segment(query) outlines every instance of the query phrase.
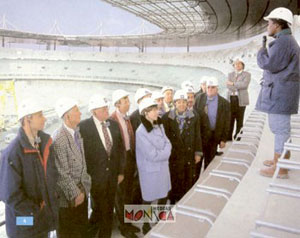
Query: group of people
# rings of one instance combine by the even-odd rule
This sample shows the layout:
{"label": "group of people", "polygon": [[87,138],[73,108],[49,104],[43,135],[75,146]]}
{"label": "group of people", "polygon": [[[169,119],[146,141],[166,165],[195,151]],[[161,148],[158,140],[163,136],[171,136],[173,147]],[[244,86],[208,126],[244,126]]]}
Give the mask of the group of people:
{"label": "group of people", "polygon": [[[230,103],[218,94],[218,79],[208,76],[205,83],[204,91],[195,98],[195,92],[190,82],[182,82],[182,89],[175,91],[170,87],[164,87],[161,91],[153,92],[145,88],[139,88],[135,95],[135,101],[138,105],[137,110],[128,115],[130,107],[129,93],[121,89],[113,91],[112,102],[115,110],[109,115],[109,102],[100,94],[92,95],[87,106],[92,116],[81,122],[81,113],[76,100],[66,97],[60,98],[56,103],[55,109],[63,124],[51,136],[42,131],[46,120],[43,114],[43,110],[37,99],[25,99],[19,104],[18,115],[21,126],[17,136],[3,152],[0,169],[1,185],[0,199],[6,203],[6,228],[9,237],[47,237],[48,231],[56,229],[58,237],[111,237],[115,209],[121,234],[127,237],[135,237],[140,228],[124,222],[124,204],[150,204],[157,200],[159,204],[166,204],[168,199],[174,204],[192,187],[199,177],[203,158],[205,169],[214,157],[218,146],[224,148],[230,127]],[[25,217],[33,217],[33,226],[17,225],[16,218]],[[142,227],[145,235],[151,228],[148,222]],[[90,194],[92,211],[88,217],[88,198]]]}
{"label": "group of people", "polygon": [[[129,93],[122,89],[115,90],[112,95],[113,113],[109,114],[109,102],[99,93],[90,98],[88,105],[91,117],[82,121],[78,103],[72,98],[60,98],[56,103],[55,110],[63,122],[52,137],[42,131],[46,120],[38,100],[24,99],[18,107],[18,116],[21,126],[16,137],[3,152],[0,167],[0,198],[5,204],[6,228],[9,238],[29,237],[46,238],[49,231],[56,230],[58,238],[71,237],[111,237],[113,221],[116,216],[121,234],[126,237],[136,237],[140,229],[130,223],[124,223],[124,205],[129,204],[150,204],[156,201],[163,206],[169,200],[171,205],[180,200],[199,178],[203,164],[205,170],[217,154],[217,148],[224,148],[227,141],[236,139],[242,127],[245,108],[249,103],[248,87],[252,76],[244,70],[245,64],[239,60],[234,63],[235,71],[229,74],[226,84],[228,91],[227,100],[218,94],[219,84],[217,78],[211,77],[202,78],[199,92],[195,92],[193,85],[188,81],[183,82],[180,89],[176,91],[171,87],[164,87],[161,91],[153,92],[145,88],[138,88],[134,98],[139,108],[128,116],[130,105]],[[289,127],[290,114],[297,112],[299,96],[299,48],[291,37],[289,29],[278,31],[283,23],[268,17],[270,31],[277,38],[268,51],[265,47],[260,50],[258,56],[258,64],[265,70],[263,87],[257,103],[257,108],[270,113],[269,118],[271,128],[275,135],[275,154],[274,161],[268,161],[270,168],[261,172],[264,175],[272,175],[287,135],[277,132]],[[19,224],[15,221],[29,216],[33,221],[31,225]],[[146,221],[141,229],[145,235],[152,227]],[[92,213],[88,215],[88,198],[90,194]],[[285,77],[287,73],[280,74],[279,70],[289,70],[289,79]],[[281,44],[287,44],[293,49],[286,51]],[[280,103],[284,96],[289,105]],[[278,94],[281,89],[287,94]],[[288,88],[283,86],[288,83]]]}

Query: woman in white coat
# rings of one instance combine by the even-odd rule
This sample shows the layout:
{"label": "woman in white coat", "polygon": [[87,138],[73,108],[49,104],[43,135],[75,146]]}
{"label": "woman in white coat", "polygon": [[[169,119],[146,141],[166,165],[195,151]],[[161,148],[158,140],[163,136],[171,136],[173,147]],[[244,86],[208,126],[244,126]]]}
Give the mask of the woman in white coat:
{"label": "woman in white coat", "polygon": [[[171,144],[165,133],[161,120],[158,116],[158,110],[156,102],[150,98],[145,98],[139,106],[139,111],[141,115],[141,123],[136,132],[136,157],[143,200],[145,204],[151,204],[153,201],[158,200],[158,204],[166,204],[167,200],[167,195],[171,188],[170,174],[169,169],[169,157],[171,153]],[[145,235],[150,229],[149,223],[144,223],[143,232]]]}

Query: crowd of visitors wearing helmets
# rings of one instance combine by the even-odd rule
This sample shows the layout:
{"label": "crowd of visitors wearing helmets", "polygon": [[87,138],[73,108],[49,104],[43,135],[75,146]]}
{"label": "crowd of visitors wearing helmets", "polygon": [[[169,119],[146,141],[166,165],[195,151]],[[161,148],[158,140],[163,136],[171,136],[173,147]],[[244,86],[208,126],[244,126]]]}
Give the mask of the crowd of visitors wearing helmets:
{"label": "crowd of visitors wearing helmets", "polygon": [[[244,62],[236,61],[234,65],[235,71],[229,74],[226,84],[228,89],[227,100],[218,94],[218,78],[207,76],[201,79],[199,91],[195,92],[193,85],[188,81],[183,82],[180,89],[176,91],[171,87],[165,87],[160,91],[152,92],[145,88],[140,88],[136,91],[135,98],[138,108],[128,116],[130,106],[129,93],[122,89],[115,90],[112,95],[113,113],[109,114],[109,102],[100,93],[92,96],[87,104],[92,117],[82,121],[77,101],[71,98],[61,98],[57,101],[55,109],[63,123],[51,137],[42,131],[46,121],[38,99],[26,99],[21,102],[18,109],[18,116],[21,126],[17,136],[2,153],[0,175],[0,198],[5,204],[6,228],[8,236],[12,238],[21,237],[48,237],[48,231],[56,230],[58,238],[97,237],[111,237],[114,217],[116,218],[122,235],[126,237],[136,237],[140,229],[130,223],[124,223],[124,205],[129,204],[150,204],[156,202],[162,205],[167,203],[176,204],[199,178],[203,164],[205,170],[217,154],[217,147],[224,148],[228,140],[232,140],[233,124],[237,121],[236,137],[242,125],[245,107],[249,102],[247,90],[251,75],[244,71]],[[267,18],[269,35],[275,37],[275,41],[271,42],[268,50],[264,45],[258,54],[258,64],[264,71],[264,79],[257,103],[257,109],[269,113],[269,123],[272,131],[275,135],[275,151],[274,160],[264,162],[271,168],[262,170],[261,174],[267,176],[273,175],[278,159],[282,152],[284,142],[288,139],[290,131],[290,115],[297,113],[299,97],[299,47],[292,36],[289,28],[291,13],[288,9],[280,8],[273,10]],[[146,221],[141,229],[144,235],[152,228]],[[32,225],[21,225],[17,222],[19,218],[26,222],[30,217]],[[88,216],[88,196],[90,196],[92,212]],[[281,170],[279,173],[283,178],[288,172]]]}
{"label": "crowd of visitors wearing helmets", "polygon": [[[160,204],[166,204],[169,199],[172,205],[180,200],[199,178],[203,156],[206,168],[216,152],[217,146],[224,147],[230,123],[220,123],[221,118],[230,117],[229,103],[218,94],[218,79],[211,77],[204,77],[201,81],[202,91],[196,99],[193,84],[187,80],[181,84],[182,88],[176,91],[171,87],[165,87],[160,91],[152,92],[145,88],[137,89],[134,98],[138,108],[129,115],[130,104],[129,93],[121,88],[112,92],[112,104],[115,110],[109,115],[109,101],[100,94],[93,95],[89,100],[88,107],[92,117],[82,121],[77,100],[67,97],[60,98],[56,103],[55,109],[63,124],[53,133],[52,138],[42,131],[46,120],[42,113],[43,109],[39,104],[38,100],[33,98],[22,101],[18,111],[21,126],[17,137],[4,152],[4,162],[1,167],[5,191],[2,199],[7,205],[6,211],[7,233],[14,237],[47,237],[48,231],[56,229],[58,237],[111,237],[114,209],[121,234],[126,237],[138,237],[135,233],[141,230],[129,223],[124,223],[124,204],[150,204],[156,201]],[[34,225],[25,229],[14,222],[17,216],[34,216]],[[145,235],[152,227],[146,222],[141,229]],[[90,194],[92,212],[88,217],[88,198]],[[208,145],[214,149],[205,149]],[[206,99],[213,102],[206,104]]]}

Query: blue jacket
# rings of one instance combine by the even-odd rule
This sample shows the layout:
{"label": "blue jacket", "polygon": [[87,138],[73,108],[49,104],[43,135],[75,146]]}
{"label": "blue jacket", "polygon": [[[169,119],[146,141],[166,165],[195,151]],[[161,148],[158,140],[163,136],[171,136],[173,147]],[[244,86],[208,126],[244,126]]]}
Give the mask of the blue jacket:
{"label": "blue jacket", "polygon": [[[41,155],[30,143],[23,129],[24,128],[20,128],[16,137],[3,152],[0,167],[0,200],[4,201],[5,205],[6,229],[8,236],[21,238],[34,237],[39,234],[47,232],[56,229],[57,215],[57,199],[55,195],[56,177],[57,177],[51,145],[52,141],[49,135],[39,131],[38,135],[41,139],[40,147]],[[33,216],[33,226],[16,226],[16,216]]]}
{"label": "blue jacket", "polygon": [[256,105],[256,109],[267,113],[278,114],[297,114],[299,102],[299,80],[300,76],[299,53],[299,47],[291,33],[290,29],[285,29],[275,35],[275,40],[269,44],[269,51],[265,48],[260,49],[257,56],[257,61],[260,68],[264,70],[262,86]]}

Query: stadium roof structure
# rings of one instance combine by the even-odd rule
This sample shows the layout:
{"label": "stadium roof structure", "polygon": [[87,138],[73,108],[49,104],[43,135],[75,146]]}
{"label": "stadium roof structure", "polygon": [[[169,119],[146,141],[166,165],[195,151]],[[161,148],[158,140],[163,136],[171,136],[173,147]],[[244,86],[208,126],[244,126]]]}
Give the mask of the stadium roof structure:
{"label": "stadium roof structure", "polygon": [[149,47],[176,47],[205,46],[226,43],[238,40],[246,39],[264,32],[266,29],[266,23],[262,18],[276,7],[287,7],[295,14],[299,14],[300,8],[300,1],[296,0],[121,0],[103,0],[103,1],[132,13],[161,28],[161,32],[153,34],[110,36],[91,36],[85,35],[77,36],[73,35],[71,36],[55,34],[43,34],[4,29],[0,29],[0,36],[2,39],[2,47],[7,43],[26,43],[56,45],[83,46],[116,47],[136,47],[140,48]]}

